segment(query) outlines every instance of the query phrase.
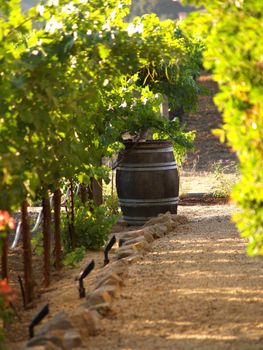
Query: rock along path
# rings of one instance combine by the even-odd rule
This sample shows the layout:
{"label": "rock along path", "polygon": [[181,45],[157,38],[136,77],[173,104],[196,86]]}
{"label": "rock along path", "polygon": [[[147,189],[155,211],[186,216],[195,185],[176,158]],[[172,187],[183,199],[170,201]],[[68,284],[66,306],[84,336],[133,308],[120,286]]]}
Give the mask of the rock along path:
{"label": "rock along path", "polygon": [[89,350],[152,350],[156,349],[165,350],[222,350],[250,350],[263,349],[263,261],[258,258],[251,258],[246,255],[246,247],[245,242],[239,235],[230,220],[230,216],[235,208],[230,205],[180,207],[180,214],[186,215],[190,221],[165,237],[155,241],[151,250],[143,259],[132,265],[120,298],[116,301],[115,310],[109,317],[103,320],[102,331],[97,337],[91,337],[89,341]]}

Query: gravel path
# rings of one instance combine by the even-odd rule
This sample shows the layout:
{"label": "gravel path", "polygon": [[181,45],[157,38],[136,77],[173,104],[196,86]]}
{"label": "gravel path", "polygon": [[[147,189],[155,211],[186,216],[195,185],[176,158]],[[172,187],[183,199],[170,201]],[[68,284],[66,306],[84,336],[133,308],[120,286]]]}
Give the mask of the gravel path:
{"label": "gravel path", "polygon": [[131,266],[130,273],[120,299],[116,302],[115,311],[111,316],[103,321],[103,330],[99,336],[90,339],[89,349],[104,350],[151,350],[155,349],[166,350],[202,350],[248,350],[263,349],[263,315],[262,311],[263,301],[263,260],[247,257],[245,250],[245,241],[241,239],[229,218],[235,207],[228,205],[217,205],[213,206],[201,206],[181,207],[180,213],[185,215],[189,218],[190,222],[164,238],[155,241],[151,252],[146,255],[143,260],[138,262]]}

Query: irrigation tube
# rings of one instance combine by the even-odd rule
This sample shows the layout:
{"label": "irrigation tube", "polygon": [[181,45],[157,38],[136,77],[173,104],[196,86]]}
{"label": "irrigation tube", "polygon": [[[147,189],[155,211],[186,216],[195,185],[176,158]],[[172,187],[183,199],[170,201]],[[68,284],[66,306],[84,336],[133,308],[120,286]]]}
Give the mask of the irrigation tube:
{"label": "irrigation tube", "polygon": [[[18,223],[15,234],[15,237],[13,242],[11,246],[11,249],[14,249],[17,245],[21,236],[22,224],[21,219]],[[43,211],[42,207],[40,211],[38,214],[37,219],[34,226],[30,232],[31,234],[35,234],[37,231],[42,222],[43,218]],[[70,187],[68,187],[63,201],[61,202],[61,206],[65,206],[66,202],[70,195]],[[54,203],[53,194],[49,197],[51,209],[52,208]],[[79,183],[76,190],[76,193],[79,193],[80,185]]]}
{"label": "irrigation tube", "polygon": [[22,223],[23,222],[19,221],[17,226],[16,228],[15,237],[11,247],[11,249],[14,249],[16,246],[20,238]]}

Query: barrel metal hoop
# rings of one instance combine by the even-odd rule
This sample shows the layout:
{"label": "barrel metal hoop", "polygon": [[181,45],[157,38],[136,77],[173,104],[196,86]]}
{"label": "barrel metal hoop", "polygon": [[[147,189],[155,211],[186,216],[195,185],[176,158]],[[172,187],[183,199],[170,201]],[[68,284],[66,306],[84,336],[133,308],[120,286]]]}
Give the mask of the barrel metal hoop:
{"label": "barrel metal hoop", "polygon": [[133,168],[136,167],[142,168],[153,167],[157,167],[172,166],[176,165],[176,163],[175,161],[171,161],[171,162],[147,163],[127,163],[123,162],[120,166],[120,168],[125,167]]}
{"label": "barrel metal hoop", "polygon": [[133,149],[131,152],[131,154],[136,153],[160,153],[173,152],[173,147],[165,147],[167,148],[157,149]]}
{"label": "barrel metal hoop", "polygon": [[149,167],[144,166],[138,167],[126,166],[121,166],[117,167],[117,170],[122,171],[136,172],[137,171],[161,171],[172,170],[177,169],[177,165],[175,164],[176,165],[160,166]]}
{"label": "barrel metal hoop", "polygon": [[126,207],[142,207],[157,206],[161,206],[168,205],[166,206],[178,204],[179,200],[179,197],[171,197],[171,198],[151,199],[123,199],[119,198],[119,202],[121,206]]}

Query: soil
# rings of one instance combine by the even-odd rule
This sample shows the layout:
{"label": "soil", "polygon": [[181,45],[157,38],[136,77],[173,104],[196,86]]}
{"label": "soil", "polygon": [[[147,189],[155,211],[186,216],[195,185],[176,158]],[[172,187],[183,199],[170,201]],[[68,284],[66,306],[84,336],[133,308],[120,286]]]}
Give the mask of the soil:
{"label": "soil", "polygon": [[188,172],[194,170],[197,174],[203,172],[209,172],[213,171],[213,166],[219,164],[224,168],[224,172],[228,173],[232,173],[236,172],[236,167],[237,159],[235,154],[228,145],[227,142],[221,143],[217,137],[213,135],[212,130],[220,128],[223,122],[221,113],[218,110],[213,101],[214,95],[219,92],[217,84],[211,79],[210,75],[204,73],[199,80],[200,85],[207,90],[207,94],[199,97],[198,105],[198,109],[196,113],[185,114],[183,118],[183,123],[185,123],[188,130],[196,130],[195,147],[193,151],[188,153],[187,158],[183,165],[184,172]]}
{"label": "soil", "polygon": [[[175,230],[165,237],[154,242],[151,251],[141,260],[132,265],[120,297],[115,303],[113,312],[102,320],[102,329],[99,335],[89,339],[88,350],[151,350],[155,349],[210,350],[250,350],[263,349],[263,315],[261,310],[263,305],[263,259],[248,257],[246,253],[246,242],[238,233],[231,220],[231,216],[237,209],[233,204],[229,204],[227,198],[213,197],[214,187],[218,185],[212,165],[217,162],[224,167],[224,175],[236,180],[236,158],[226,145],[221,145],[217,139],[211,134],[210,129],[217,128],[222,123],[221,116],[212,102],[212,96],[202,96],[200,100],[198,112],[185,117],[189,129],[197,129],[196,150],[190,153],[181,171],[181,191],[183,195],[179,207],[179,213],[186,216],[189,222]],[[95,259],[96,269],[103,267],[103,251],[98,252],[89,252],[79,268],[71,269],[67,268],[59,272],[53,271],[51,289],[41,289],[41,280],[38,287],[38,297],[30,310],[23,311],[20,296],[15,304],[21,319],[9,328],[8,335],[10,349],[19,350],[19,342],[27,340],[29,322],[39,308],[49,301],[51,313],[50,317],[60,310],[74,308],[79,304],[77,284],[74,280],[81,270],[91,259]],[[21,273],[22,263],[16,263],[21,255],[21,247],[10,255],[12,276]],[[208,75],[203,75],[200,82],[214,92],[218,89]],[[34,267],[35,275],[41,275],[42,265],[40,258],[35,257]],[[93,278],[92,273],[85,283],[87,290]],[[13,276],[10,283],[18,286]],[[124,230],[123,225],[114,230]],[[112,258],[114,251],[109,255]]]}

